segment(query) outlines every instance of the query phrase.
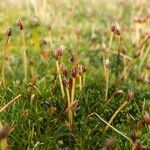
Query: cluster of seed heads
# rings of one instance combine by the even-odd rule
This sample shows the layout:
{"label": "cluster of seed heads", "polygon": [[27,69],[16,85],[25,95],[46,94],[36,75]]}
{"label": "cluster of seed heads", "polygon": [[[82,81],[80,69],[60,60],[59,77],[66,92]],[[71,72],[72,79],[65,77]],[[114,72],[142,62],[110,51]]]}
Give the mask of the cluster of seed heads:
{"label": "cluster of seed heads", "polygon": [[84,75],[82,74],[86,72],[86,67],[81,65],[79,65],[72,68],[72,77],[75,78],[78,76]]}
{"label": "cluster of seed heads", "polygon": [[57,60],[61,57],[63,56],[65,48],[62,44],[59,48],[54,49],[53,54],[54,58]]}
{"label": "cluster of seed heads", "polygon": [[148,16],[142,16],[144,17],[139,16],[135,16],[134,18],[134,22],[137,23],[141,24],[146,22],[150,19],[150,15],[146,15]]}
{"label": "cluster of seed heads", "polygon": [[71,71],[71,78],[67,79],[66,79],[68,76],[68,69],[64,66],[61,67],[61,71],[64,77],[65,77],[62,81],[64,86],[68,86],[71,87],[72,85],[72,78],[77,78],[78,76],[82,76],[84,72],[85,73],[87,71],[85,66],[83,65],[78,65],[74,67],[73,67]]}
{"label": "cluster of seed heads", "polygon": [[22,22],[19,18],[16,22],[17,25],[20,30],[23,30],[24,28],[24,27]]}
{"label": "cluster of seed heads", "polygon": [[116,23],[112,23],[110,29],[111,27],[111,32],[112,32],[119,36],[121,35],[121,30],[119,25],[116,21]]}

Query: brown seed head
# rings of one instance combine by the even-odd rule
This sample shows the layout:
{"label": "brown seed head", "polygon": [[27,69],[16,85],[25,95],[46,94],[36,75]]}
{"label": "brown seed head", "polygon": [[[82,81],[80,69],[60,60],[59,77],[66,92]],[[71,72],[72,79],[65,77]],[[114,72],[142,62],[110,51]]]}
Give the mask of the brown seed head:
{"label": "brown seed head", "polygon": [[143,150],[143,146],[139,140],[136,140],[135,143],[135,149],[133,150]]}
{"label": "brown seed head", "polygon": [[109,139],[105,142],[104,149],[107,150],[113,150],[115,148],[113,148],[115,144],[115,140],[113,139]]}
{"label": "brown seed head", "polygon": [[5,139],[3,138],[7,138],[6,137],[10,131],[11,130],[10,126],[6,125],[5,127],[4,125],[0,131],[0,140]]}
{"label": "brown seed head", "polygon": [[59,56],[63,56],[65,48],[62,44],[58,49],[59,55]]}
{"label": "brown seed head", "polygon": [[110,27],[111,31],[114,32],[116,28],[116,27],[115,23],[112,23]]}
{"label": "brown seed head", "polygon": [[73,54],[70,55],[70,60],[72,63],[75,62],[75,58]]}
{"label": "brown seed head", "polygon": [[68,73],[68,71],[66,67],[64,65],[61,69],[64,76],[67,77]]}
{"label": "brown seed head", "polygon": [[111,31],[115,33],[116,35],[120,36],[121,34],[121,30],[119,25],[116,21],[116,23],[112,23],[110,29],[111,27]]}
{"label": "brown seed head", "polygon": [[83,66],[79,65],[78,68],[78,72],[80,76],[83,74]]}
{"label": "brown seed head", "polygon": [[53,54],[53,55],[56,61],[57,59],[58,61],[59,56],[59,52],[58,49],[54,49]]}
{"label": "brown seed head", "polygon": [[139,50],[137,51],[136,52],[133,56],[134,59],[138,58],[140,56],[141,52]]}
{"label": "brown seed head", "polygon": [[134,143],[137,139],[136,133],[135,129],[131,131],[131,138]]}
{"label": "brown seed head", "polygon": [[72,77],[75,78],[78,76],[78,68],[77,67],[73,67],[72,70]]}
{"label": "brown seed head", "polygon": [[129,103],[132,99],[134,94],[133,91],[129,90],[128,91],[127,100]]}
{"label": "brown seed head", "polygon": [[7,36],[11,36],[12,34],[12,29],[10,28],[8,28],[6,32]]}
{"label": "brown seed head", "polygon": [[137,129],[141,129],[142,127],[142,121],[140,119],[137,123]]}
{"label": "brown seed head", "polygon": [[83,72],[84,74],[87,70],[85,66],[85,65],[82,66]]}
{"label": "brown seed head", "polygon": [[126,54],[127,50],[124,48],[122,48],[121,51],[123,54]]}
{"label": "brown seed head", "polygon": [[69,86],[71,89],[72,85],[72,82],[73,80],[70,76],[69,81]]}
{"label": "brown seed head", "polygon": [[22,22],[19,18],[16,22],[17,25],[20,30],[23,30],[24,27]]}
{"label": "brown seed head", "polygon": [[146,63],[146,66],[145,64],[146,69],[150,70],[150,60]]}
{"label": "brown seed head", "polygon": [[32,67],[34,64],[34,63],[33,59],[31,59],[30,58],[29,63]]}
{"label": "brown seed head", "polygon": [[105,61],[105,65],[108,70],[110,66],[110,62],[109,59],[106,59]]}
{"label": "brown seed head", "polygon": [[62,82],[64,86],[65,87],[69,87],[69,80],[65,79],[63,79]]}
{"label": "brown seed head", "polygon": [[145,123],[148,125],[150,125],[150,116],[148,112],[146,110],[143,114],[143,118]]}

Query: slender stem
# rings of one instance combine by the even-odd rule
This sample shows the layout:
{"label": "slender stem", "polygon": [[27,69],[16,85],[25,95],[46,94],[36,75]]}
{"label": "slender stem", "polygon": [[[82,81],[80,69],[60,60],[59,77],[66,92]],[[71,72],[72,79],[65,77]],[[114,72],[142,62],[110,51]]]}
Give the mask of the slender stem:
{"label": "slender stem", "polygon": [[21,97],[21,95],[19,95],[17,96],[5,105],[5,106],[0,109],[0,113],[1,113],[8,107],[17,100],[19,100],[17,99]]}
{"label": "slender stem", "polygon": [[[112,116],[108,123],[109,124],[111,124],[112,123],[114,119],[117,115],[128,103],[126,100],[115,112]],[[109,126],[107,125],[105,129],[105,132],[107,130]]]}
{"label": "slender stem", "polygon": [[72,110],[71,107],[71,103],[69,90],[67,86],[66,88],[66,92],[68,104],[68,109],[69,107],[68,112],[68,119],[71,126],[73,122]]}
{"label": "slender stem", "polygon": [[123,69],[124,80],[128,79],[127,78],[127,74],[126,65],[127,63],[125,62],[127,62],[125,57],[123,55],[123,58],[124,70]]}
{"label": "slender stem", "polygon": [[26,47],[25,39],[25,35],[23,30],[21,30],[22,39],[23,47],[23,59],[24,69],[24,73],[25,81],[27,81],[27,60]]}
{"label": "slender stem", "polygon": [[86,75],[84,72],[83,77],[83,87],[85,85],[85,81]]}
{"label": "slender stem", "polygon": [[110,50],[112,46],[112,44],[114,33],[112,31],[110,35],[109,46],[108,50]]}
{"label": "slender stem", "polygon": [[81,92],[82,89],[82,76],[79,76],[79,88]]}
{"label": "slender stem", "polygon": [[109,82],[109,71],[107,67],[106,70],[105,79],[106,77],[105,81],[106,79],[106,83],[105,96],[105,100],[106,102],[108,98],[108,94]]}
{"label": "slender stem", "polygon": [[75,93],[75,79],[74,77],[72,81],[72,85],[71,98],[71,104],[73,104]]}
{"label": "slender stem", "polygon": [[34,76],[34,68],[32,64],[30,70],[31,68],[31,75],[33,79]]}
{"label": "slender stem", "polygon": [[56,66],[59,79],[60,85],[62,96],[64,99],[65,95],[64,89],[61,76],[60,72],[60,68],[58,60],[56,60]]}
{"label": "slender stem", "polygon": [[131,139],[118,130],[111,125],[102,118],[96,113],[95,112],[91,114],[87,117],[89,117],[93,115],[97,116],[100,120],[106,124],[115,131],[119,134],[123,136],[125,138],[131,142]]}
{"label": "slender stem", "polygon": [[7,49],[7,47],[10,35],[9,37],[8,35],[5,43],[5,46],[3,56],[2,69],[2,84],[5,88],[6,84],[5,71],[5,60]]}

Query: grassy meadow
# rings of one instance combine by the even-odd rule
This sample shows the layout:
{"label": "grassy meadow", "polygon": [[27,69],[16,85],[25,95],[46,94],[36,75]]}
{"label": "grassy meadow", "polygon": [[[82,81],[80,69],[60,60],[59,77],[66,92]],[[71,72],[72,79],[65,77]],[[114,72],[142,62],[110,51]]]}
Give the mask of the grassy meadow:
{"label": "grassy meadow", "polygon": [[5,150],[9,149],[16,150],[75,150],[149,150],[150,148],[150,8],[150,2],[147,0],[110,0],[106,1],[102,0],[26,0],[21,2],[2,0],[0,3],[0,108],[0,149]]}

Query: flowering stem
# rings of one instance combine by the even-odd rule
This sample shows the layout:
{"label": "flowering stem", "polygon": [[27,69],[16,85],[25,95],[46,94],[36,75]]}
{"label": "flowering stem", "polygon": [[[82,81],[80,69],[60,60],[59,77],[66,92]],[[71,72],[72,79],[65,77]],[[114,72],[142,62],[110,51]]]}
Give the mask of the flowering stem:
{"label": "flowering stem", "polygon": [[[128,101],[125,101],[115,112],[112,116],[108,123],[109,124],[111,124],[114,119],[117,115],[128,103]],[[105,129],[105,132],[107,130],[109,126],[107,125]]]}
{"label": "flowering stem", "polygon": [[64,99],[65,95],[64,88],[62,82],[62,80],[60,72],[60,68],[58,60],[56,60],[56,66],[59,79],[60,85],[62,96]]}
{"label": "flowering stem", "polygon": [[75,79],[74,77],[72,81],[72,85],[71,98],[71,104],[73,104],[75,92]]}
{"label": "flowering stem", "polygon": [[82,76],[79,76],[79,88],[81,92],[82,89]]}
{"label": "flowering stem", "polygon": [[68,112],[68,118],[70,125],[72,125],[73,119],[71,106],[70,99],[70,95],[68,87],[66,87],[66,93],[68,104],[68,109],[69,107]]}
{"label": "flowering stem", "polygon": [[8,43],[9,39],[9,36],[7,36],[6,43],[5,42],[5,47],[3,56],[2,69],[2,84],[5,88],[6,85],[5,74],[5,60],[7,48]]}
{"label": "flowering stem", "polygon": [[23,45],[23,59],[24,69],[24,73],[25,81],[27,81],[27,60],[26,47],[25,39],[25,35],[23,30],[21,30],[22,39]]}

